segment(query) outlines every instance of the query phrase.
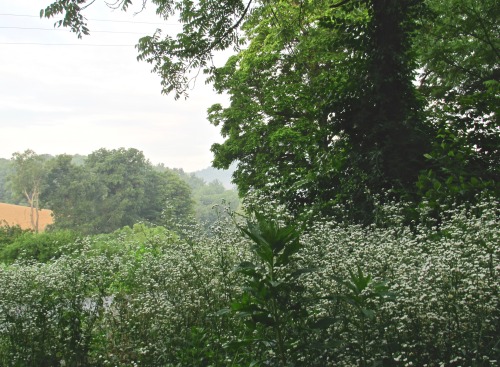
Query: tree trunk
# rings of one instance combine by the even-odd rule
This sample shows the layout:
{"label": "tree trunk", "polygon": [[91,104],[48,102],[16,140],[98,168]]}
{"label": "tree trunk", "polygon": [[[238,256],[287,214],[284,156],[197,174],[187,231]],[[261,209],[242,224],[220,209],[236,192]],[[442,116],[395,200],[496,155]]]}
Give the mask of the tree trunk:
{"label": "tree trunk", "polygon": [[39,192],[35,191],[30,195],[27,191],[24,191],[24,194],[30,206],[30,221],[32,230],[36,233],[38,233],[39,219],[39,206],[38,193]]}

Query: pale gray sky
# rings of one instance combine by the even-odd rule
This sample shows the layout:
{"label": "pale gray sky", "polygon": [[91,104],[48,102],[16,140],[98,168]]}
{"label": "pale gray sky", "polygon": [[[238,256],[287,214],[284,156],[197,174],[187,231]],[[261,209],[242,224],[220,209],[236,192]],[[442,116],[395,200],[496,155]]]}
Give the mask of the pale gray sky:
{"label": "pale gray sky", "polygon": [[[209,124],[206,118],[206,109],[214,103],[227,101],[225,97],[218,95],[200,79],[187,100],[182,99],[175,101],[173,96],[161,95],[160,77],[150,72],[151,65],[136,60],[137,52],[134,46],[142,35],[152,34],[157,27],[174,34],[180,29],[171,20],[166,24],[146,24],[138,22],[162,22],[154,13],[154,7],[134,17],[134,9],[126,13],[110,10],[99,0],[87,10],[91,35],[80,40],[66,29],[52,31],[54,20],[39,19],[39,11],[51,2],[50,0],[0,0],[0,158],[10,158],[13,153],[31,149],[40,154],[88,154],[102,147],[112,149],[123,147],[140,149],[152,163],[163,163],[170,168],[182,168],[188,172],[208,167],[213,158],[209,149],[213,143],[222,141],[217,128]],[[114,46],[87,46],[88,45],[131,45],[126,47]],[[97,31],[130,32],[135,33],[102,33]],[[69,45],[51,45],[47,44],[73,44]],[[24,28],[42,28],[47,30]],[[114,20],[106,22],[97,20]]]}

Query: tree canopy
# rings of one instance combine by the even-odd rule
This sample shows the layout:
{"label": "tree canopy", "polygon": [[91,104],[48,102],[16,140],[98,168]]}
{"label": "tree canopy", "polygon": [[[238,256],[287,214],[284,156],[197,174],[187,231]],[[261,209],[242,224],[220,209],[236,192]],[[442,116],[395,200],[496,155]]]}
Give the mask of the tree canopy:
{"label": "tree canopy", "polygon": [[53,210],[54,227],[58,229],[69,229],[86,234],[108,233],[126,226],[131,226],[139,222],[145,222],[156,225],[166,225],[170,223],[184,223],[190,221],[195,214],[191,188],[174,170],[166,169],[160,172],[145,158],[142,152],[132,148],[108,150],[103,148],[96,151],[86,157],[78,156],[75,164],[75,157],[64,154],[55,157],[39,155],[31,150],[21,153],[14,153],[12,161],[6,166],[7,176],[1,179],[9,181],[13,192],[25,199],[32,208],[32,229],[36,231],[37,208],[42,207]]}
{"label": "tree canopy", "polygon": [[[255,190],[273,193],[293,210],[299,211],[311,205],[323,213],[340,204],[352,204],[354,218],[362,217],[371,211],[371,196],[390,188],[398,198],[416,199],[420,197],[458,194],[469,198],[486,187],[498,191],[499,167],[498,81],[499,31],[499,3],[493,0],[387,0],[289,1],[229,0],[225,1],[151,0],[161,18],[177,17],[183,28],[180,34],[162,36],[160,29],[154,35],[141,38],[138,43],[139,59],[152,63],[153,71],[161,76],[163,92],[185,97],[190,78],[202,69],[217,92],[231,96],[227,107],[217,104],[209,108],[209,120],[220,128],[225,141],[212,147],[215,168],[227,168],[233,161],[238,163],[234,181],[243,195]],[[63,16],[58,25],[68,26],[80,36],[89,33],[83,13],[92,0],[58,0],[40,12],[45,17]],[[221,68],[212,64],[213,52],[231,47],[236,51]],[[126,11],[132,0],[121,0],[114,5]]]}
{"label": "tree canopy", "polygon": [[[112,150],[100,149],[87,156],[62,154],[57,156],[39,155],[30,150],[29,156],[33,159],[33,171],[40,172],[38,199],[41,207],[52,210],[54,218],[53,229],[67,229],[86,234],[94,234],[112,231],[141,222],[175,229],[180,225],[197,223],[201,224],[208,230],[218,219],[217,205],[224,209],[228,205],[234,212],[239,206],[239,198],[236,191],[226,189],[219,181],[207,182],[193,173],[186,173],[181,169],[170,169],[161,164],[153,166],[144,156],[142,151],[121,148]],[[27,200],[17,184],[19,168],[14,160],[0,160],[0,202],[27,205]],[[12,155],[14,156],[27,156],[25,152]]]}
{"label": "tree canopy", "polygon": [[89,154],[81,166],[73,164],[71,156],[61,155],[49,162],[46,183],[43,197],[48,207],[54,211],[56,225],[60,228],[76,229],[85,233],[108,233],[124,226],[131,226],[140,221],[144,221],[159,225],[165,224],[165,214],[180,222],[188,220],[194,213],[191,191],[188,185],[172,172],[157,172],[142,152],[132,148],[108,150],[103,148]]}
{"label": "tree canopy", "polygon": [[492,0],[477,1],[473,0],[437,0],[429,1],[421,31],[416,39],[417,59],[421,68],[419,80],[419,90],[426,99],[427,123],[433,126],[436,132],[432,150],[427,156],[431,165],[429,170],[422,176],[419,183],[423,189],[435,196],[459,196],[466,201],[472,200],[475,193],[484,189],[492,190],[499,196],[500,164],[500,126],[498,120],[499,104],[499,80],[500,74],[499,63],[500,49],[499,2]]}

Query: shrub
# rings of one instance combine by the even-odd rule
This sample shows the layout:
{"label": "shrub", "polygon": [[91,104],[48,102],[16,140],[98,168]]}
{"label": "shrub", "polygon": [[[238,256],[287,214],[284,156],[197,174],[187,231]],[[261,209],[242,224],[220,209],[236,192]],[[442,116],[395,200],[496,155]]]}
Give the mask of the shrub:
{"label": "shrub", "polygon": [[3,248],[14,242],[15,240],[23,234],[30,231],[28,230],[24,230],[18,225],[10,225],[6,222],[0,222],[0,253],[3,249]]}
{"label": "shrub", "polygon": [[[379,224],[366,227],[324,220],[311,223],[299,233],[298,228],[284,223],[288,216],[261,217],[254,226],[245,227],[246,237],[227,218],[214,228],[214,235],[206,238],[198,228],[186,228],[176,236],[161,228],[136,227],[121,230],[110,237],[83,238],[74,253],[47,263],[21,262],[0,266],[0,366],[50,366],[64,364],[70,366],[248,366],[368,366],[496,366],[499,360],[500,308],[499,294],[500,248],[498,202],[486,199],[473,207],[457,206],[450,208],[440,222],[429,222],[421,212],[422,221],[405,224],[404,205],[391,204],[378,208]],[[105,252],[107,240],[115,251]]]}
{"label": "shrub", "polygon": [[59,257],[65,253],[72,252],[74,248],[73,244],[77,245],[76,241],[79,235],[75,232],[70,230],[62,230],[53,232],[34,233],[29,231],[25,231],[14,239],[13,242],[4,247],[0,253],[0,261],[11,263],[16,260],[33,260],[41,262],[45,262]]}

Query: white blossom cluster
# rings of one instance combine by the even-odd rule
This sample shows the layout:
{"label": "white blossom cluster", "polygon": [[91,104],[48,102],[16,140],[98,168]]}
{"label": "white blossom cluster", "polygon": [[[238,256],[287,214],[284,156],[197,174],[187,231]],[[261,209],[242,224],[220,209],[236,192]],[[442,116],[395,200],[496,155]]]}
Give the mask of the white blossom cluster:
{"label": "white blossom cluster", "polygon": [[[160,227],[152,229],[141,226],[123,230],[113,236],[97,236],[81,240],[80,250],[47,263],[23,262],[0,266],[0,366],[225,366],[248,365],[258,356],[258,366],[275,365],[276,351],[272,341],[262,341],[260,328],[249,333],[243,320],[233,316],[230,305],[244,293],[242,277],[232,270],[243,260],[255,260],[249,253],[250,243],[227,218],[213,228],[213,236],[205,236],[195,228],[174,234]],[[459,206],[451,209],[442,220],[405,223],[401,205],[391,204],[380,208],[381,219],[377,225],[366,227],[319,220],[306,227],[301,237],[303,248],[296,258],[298,265],[315,269],[299,277],[307,312],[304,322],[290,322],[290,332],[301,336],[287,347],[295,357],[294,366],[495,366],[499,364],[500,306],[499,290],[500,244],[498,202],[485,200],[481,205],[469,208]],[[366,286],[357,293],[348,285],[364,277],[368,280]],[[267,212],[278,216],[282,209]],[[280,221],[290,220],[290,216],[282,215]]]}
{"label": "white blossom cluster", "polygon": [[[302,237],[306,246],[304,256],[319,269],[308,277],[307,283],[312,295],[328,296],[345,293],[336,279],[345,279],[359,266],[376,280],[385,282],[392,297],[373,298],[370,302],[375,318],[365,320],[368,360],[366,365],[430,366],[493,366],[499,363],[498,336],[500,332],[500,240],[498,202],[486,201],[479,206],[467,209],[463,206],[450,209],[445,220],[432,226],[416,223],[404,226],[401,214],[402,205],[392,204],[384,208],[389,225],[365,227],[333,223],[317,223]],[[318,313],[333,317],[338,320],[329,330],[330,338],[341,341],[331,366],[359,365],[361,319],[355,308],[329,300],[322,300],[316,309]]]}

